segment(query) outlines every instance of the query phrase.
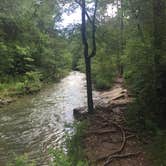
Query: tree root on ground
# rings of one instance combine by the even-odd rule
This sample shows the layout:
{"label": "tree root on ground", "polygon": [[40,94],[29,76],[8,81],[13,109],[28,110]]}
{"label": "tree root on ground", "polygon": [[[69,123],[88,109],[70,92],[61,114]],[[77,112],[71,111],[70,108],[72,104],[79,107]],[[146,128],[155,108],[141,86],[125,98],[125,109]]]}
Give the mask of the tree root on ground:
{"label": "tree root on ground", "polygon": [[93,134],[100,135],[104,134],[113,133],[117,132],[117,131],[110,129],[107,130],[97,131],[95,131],[87,132],[86,135]]}
{"label": "tree root on ground", "polygon": [[129,139],[135,137],[135,135],[131,135],[127,136],[126,135],[124,130],[121,126],[114,122],[111,122],[113,125],[120,129],[122,136],[122,143],[119,149],[112,153],[107,155],[107,156],[102,157],[97,160],[97,161],[106,160],[106,163],[105,161],[104,166],[107,166],[112,160],[116,159],[120,159],[125,158],[132,157],[136,156],[140,154],[140,152],[134,153],[120,154],[118,154],[122,152],[126,144],[128,138]]}
{"label": "tree root on ground", "polygon": [[126,139],[128,139],[136,137],[136,135],[130,135],[126,136]]}
{"label": "tree root on ground", "polygon": [[[116,123],[118,122],[113,122],[108,119],[107,118],[103,116],[99,116],[99,117],[102,122],[101,124],[99,123],[102,127],[103,126],[103,122],[106,126],[112,125],[116,127],[116,128],[120,130],[122,139],[121,137],[122,142],[120,147],[118,148],[120,149],[118,149],[112,153],[105,156],[101,157],[96,160],[96,162],[101,161],[105,161],[104,166],[106,166],[111,163],[114,159],[121,159],[130,157],[134,157],[140,154],[140,152],[132,153],[120,154],[124,149],[128,139],[135,137],[137,137],[137,136],[132,134],[127,136],[125,135],[127,135],[125,131],[126,129],[126,131],[130,131],[131,133],[131,131],[132,130],[128,129],[121,127],[122,126]],[[96,134],[98,135],[107,133],[116,132],[113,130],[109,129],[107,130],[99,131],[93,132],[95,131],[88,133],[91,134]],[[98,119],[98,116],[97,117]]]}
{"label": "tree root on ground", "polygon": [[104,162],[104,166],[106,166],[111,163],[114,159],[121,159],[130,157],[134,157],[140,154],[142,152],[138,152],[136,153],[131,153],[121,154],[113,155],[109,156],[109,157],[105,163]]}
{"label": "tree root on ground", "polygon": [[113,153],[113,154],[120,153],[124,148],[127,141],[125,132],[121,126],[114,122],[111,123],[116,126],[118,128],[119,128],[122,134],[122,142],[121,146],[118,150]]}
{"label": "tree root on ground", "polygon": [[107,156],[102,157],[98,159],[98,161],[101,160],[99,161],[104,160],[110,156],[114,155],[115,154],[120,153],[124,148],[127,140],[126,137],[125,132],[121,126],[114,122],[111,122],[113,125],[120,129],[120,130],[122,134],[122,143],[119,149],[112,153],[107,155]]}

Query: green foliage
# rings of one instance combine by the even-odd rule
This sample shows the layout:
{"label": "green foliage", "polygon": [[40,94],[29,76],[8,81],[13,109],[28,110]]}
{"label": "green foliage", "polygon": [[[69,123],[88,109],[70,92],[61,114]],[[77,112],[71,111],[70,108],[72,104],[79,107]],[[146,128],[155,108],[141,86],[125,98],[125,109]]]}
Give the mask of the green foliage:
{"label": "green foliage", "polygon": [[64,152],[63,150],[50,150],[50,153],[53,157],[54,166],[71,166],[72,165],[68,157]]}
{"label": "green foliage", "polygon": [[77,164],[82,162],[79,162],[84,160],[83,144],[82,144],[84,132],[85,132],[87,125],[87,123],[85,122],[80,122],[82,123],[78,123],[74,124],[74,131],[73,135],[69,136],[68,136],[66,144],[67,146],[68,151],[68,155],[73,165],[77,165]]}
{"label": "green foliage", "polygon": [[[164,7],[165,3],[163,0],[159,1],[153,1],[156,3],[152,3],[152,1],[148,1],[142,6],[142,0],[138,0],[135,4],[134,1],[130,1],[130,3],[125,2],[126,7],[125,11],[128,13],[124,13],[130,16],[130,18],[126,20],[125,25],[126,25],[125,29],[126,43],[124,51],[125,54],[122,59],[124,66],[124,76],[129,89],[136,99],[132,106],[133,111],[131,114],[135,112],[132,118],[130,119],[134,119],[141,124],[146,128],[150,129],[158,127],[165,126],[165,113],[166,104],[165,100],[166,96],[165,89],[165,72],[164,68],[166,67],[165,58],[165,40],[166,36],[165,25],[166,27],[165,18],[165,9]],[[161,7],[160,11],[160,17],[158,14],[158,10],[155,10],[159,7]],[[138,9],[138,15],[133,13]],[[163,4],[163,7],[159,4]]]}
{"label": "green foliage", "polygon": [[[123,74],[128,88],[133,95],[135,99],[128,111],[128,122],[133,126],[135,126],[141,130],[150,131],[157,135],[155,140],[157,148],[156,152],[161,152],[161,158],[155,160],[156,165],[166,165],[164,158],[165,154],[165,143],[163,139],[166,135],[156,134],[159,128],[165,128],[166,111],[166,30],[166,13],[164,0],[149,0],[145,2],[144,0],[126,0],[121,4],[115,4],[120,1],[109,1],[117,6],[117,15],[111,18],[105,15],[106,8],[108,1],[99,1],[99,8],[97,12],[98,19],[96,32],[97,54],[92,60],[92,76],[94,85],[98,89],[106,89],[111,87],[114,79],[117,75]],[[56,23],[52,15],[60,15],[60,11],[58,1],[50,0],[44,0],[40,3],[32,0],[6,0],[0,2],[1,9],[0,14],[0,87],[1,95],[24,94],[39,90],[41,86],[41,81],[61,78],[69,68],[76,70],[85,71],[83,52],[80,37],[80,26],[73,27],[73,32],[69,31],[64,36],[55,31]],[[55,160],[71,165],[78,165],[78,161],[82,161],[82,150],[80,142],[82,135],[82,130],[76,127],[74,135],[68,139],[67,144],[68,150],[67,155],[60,151],[54,153]],[[90,35],[90,24],[87,20],[87,35]],[[92,41],[88,41],[90,47]],[[119,72],[123,68],[124,73]],[[153,156],[159,156],[155,152]],[[164,146],[157,146],[160,144]]]}
{"label": "green foliage", "polygon": [[[131,42],[129,41],[126,48],[126,56],[124,57],[125,71],[124,76],[126,80],[126,82],[129,86],[131,88],[129,88],[135,96],[136,100],[136,101],[133,105],[133,109],[136,113],[137,111],[137,116],[134,117],[140,119],[141,119],[140,123],[146,126],[146,119],[151,119],[153,118],[153,114],[151,110],[155,109],[155,97],[154,90],[155,92],[154,85],[154,76],[153,55],[153,51],[152,46],[148,43],[143,43],[139,40],[132,40]],[[151,56],[148,55],[151,54]],[[148,81],[151,80],[151,82]]]}
{"label": "green foliage", "polygon": [[[142,0],[138,0],[137,2],[131,0],[129,3],[125,2],[126,7],[125,11],[130,17],[125,24],[126,26],[126,44],[124,52],[125,54],[122,59],[125,69],[124,75],[126,82],[127,87],[134,96],[135,100],[130,106],[127,115],[126,114],[128,124],[133,127],[137,129],[138,133],[142,136],[142,133],[146,135],[150,135],[152,139],[152,143],[148,146],[148,150],[151,154],[151,158],[155,166],[162,165],[166,165],[165,157],[166,153],[165,143],[165,132],[160,129],[165,129],[166,125],[165,121],[166,115],[165,108],[166,110],[166,93],[165,89],[166,81],[165,77],[166,59],[165,55],[166,37],[166,18],[165,1],[161,0],[157,1],[147,1],[144,5]],[[137,15],[133,13],[137,11]]]}
{"label": "green foliage", "polygon": [[86,160],[85,159],[83,150],[83,146],[82,142],[84,133],[87,125],[86,126],[86,122],[80,122],[82,123],[77,123],[73,125],[73,133],[67,134],[66,141],[66,146],[67,150],[66,154],[63,150],[52,150],[49,152],[53,155],[54,163],[55,166],[88,166],[88,164]]}
{"label": "green foliage", "polygon": [[35,82],[33,81],[37,82],[40,82],[40,80],[42,76],[43,75],[39,72],[35,72],[31,71],[32,72],[26,72],[24,78],[24,82],[28,81],[31,82]]}
{"label": "green foliage", "polygon": [[31,161],[29,161],[28,157],[29,156],[25,154],[25,155],[15,157],[15,158],[12,162],[7,165],[8,166],[36,166],[35,162]]}
{"label": "green foliage", "polygon": [[41,85],[40,81],[45,81],[56,80],[62,77],[66,71],[71,68],[71,54],[67,50],[67,39],[59,34],[54,28],[55,25],[53,15],[60,14],[59,8],[59,4],[53,0],[45,1],[45,0],[40,3],[36,2],[32,0],[26,1],[27,0],[17,1],[5,0],[5,2],[0,2],[1,9],[0,14],[0,33],[1,37],[0,42],[0,80],[1,86],[1,90],[5,88],[5,83],[7,88],[10,84],[15,84],[15,87],[11,86],[11,89],[15,90],[18,94],[30,93],[39,89]]}
{"label": "green foliage", "polygon": [[149,144],[147,148],[148,149],[150,156],[151,159],[153,160],[154,166],[162,166],[166,165],[166,157],[165,159],[166,153],[166,132],[158,130],[158,132],[154,138],[153,137],[153,142],[150,146]]}
{"label": "green foliage", "polygon": [[40,89],[42,85],[41,81],[39,80],[42,78],[42,74],[39,72],[26,72],[24,76],[23,77],[14,79],[10,78],[9,81],[10,79],[9,83],[2,83],[0,84],[0,88],[1,96],[10,96],[17,95],[30,94],[40,90]]}
{"label": "green foliage", "polygon": [[98,52],[100,53],[97,53],[97,57],[94,58],[96,58],[92,66],[93,72],[92,71],[93,80],[94,84],[97,89],[102,90],[109,89],[111,87],[113,80],[115,76],[115,66],[114,62],[113,57],[109,56],[110,55],[106,55],[102,52]]}

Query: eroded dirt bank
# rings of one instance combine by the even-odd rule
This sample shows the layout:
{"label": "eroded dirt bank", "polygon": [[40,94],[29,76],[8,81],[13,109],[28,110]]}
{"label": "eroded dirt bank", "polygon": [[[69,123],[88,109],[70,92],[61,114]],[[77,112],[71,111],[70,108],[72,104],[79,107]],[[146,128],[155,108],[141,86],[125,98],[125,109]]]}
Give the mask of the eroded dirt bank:
{"label": "eroded dirt bank", "polygon": [[146,156],[147,156],[145,152],[142,147],[142,143],[139,140],[135,132],[131,131],[126,125],[125,112],[127,108],[128,103],[132,102],[132,99],[128,93],[128,91],[123,87],[123,83],[122,79],[118,79],[113,87],[110,91],[104,92],[100,92],[98,96],[95,100],[95,108],[97,111],[92,115],[86,115],[86,113],[83,113],[88,120],[89,124],[88,128],[85,134],[84,141],[83,140],[86,158],[90,161],[90,165],[101,166],[151,166],[151,165]]}

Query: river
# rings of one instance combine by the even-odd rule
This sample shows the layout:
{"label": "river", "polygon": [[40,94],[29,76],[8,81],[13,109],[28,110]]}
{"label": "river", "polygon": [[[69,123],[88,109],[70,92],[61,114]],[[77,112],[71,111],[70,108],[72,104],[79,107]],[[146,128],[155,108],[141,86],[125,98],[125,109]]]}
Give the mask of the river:
{"label": "river", "polygon": [[4,166],[10,161],[14,154],[21,155],[25,153],[28,154],[29,158],[36,161],[38,165],[43,166],[48,164],[48,148],[55,148],[60,146],[64,140],[65,131],[69,128],[65,125],[73,122],[73,114],[72,110],[77,107],[85,105],[86,101],[85,76],[81,72],[72,72],[66,77],[59,82],[49,86],[40,92],[34,95],[30,96],[21,97],[17,102],[11,104],[0,109],[0,166]]}

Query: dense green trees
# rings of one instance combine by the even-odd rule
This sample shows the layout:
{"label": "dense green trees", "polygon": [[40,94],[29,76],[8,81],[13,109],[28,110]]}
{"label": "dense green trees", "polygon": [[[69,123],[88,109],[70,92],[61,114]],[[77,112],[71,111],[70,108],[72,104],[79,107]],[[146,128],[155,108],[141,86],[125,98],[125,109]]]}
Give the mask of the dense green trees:
{"label": "dense green trees", "polygon": [[[141,0],[133,1],[135,0],[125,0],[121,1],[119,0],[107,2],[108,1],[100,2],[99,0],[99,6],[97,18],[97,29],[96,33],[97,49],[97,53],[92,62],[92,69],[93,81],[96,87],[100,89],[109,88],[114,78],[122,73],[131,92],[135,96],[136,100],[134,103],[134,110],[136,121],[141,124],[146,128],[150,126],[166,126],[165,120],[166,116],[165,112],[166,104],[165,78],[166,68],[165,56],[166,52],[166,14],[166,8],[164,0],[157,1],[149,0],[145,2]],[[105,16],[107,5],[112,5],[114,9],[117,8],[116,16]],[[90,35],[89,30],[91,28],[86,28],[88,29],[87,35]],[[87,20],[87,27],[91,25]]]}
{"label": "dense green trees", "polygon": [[41,80],[50,79],[55,79],[60,78],[66,68],[70,68],[71,63],[71,59],[70,52],[67,51],[67,40],[58,33],[54,28],[56,26],[56,22],[60,14],[59,5],[56,1],[52,0],[46,1],[35,1],[31,0],[27,1],[26,0],[20,1],[19,0],[15,1],[6,0],[0,3],[1,8],[0,17],[0,50],[1,48],[0,57],[0,74],[1,88],[2,84],[9,83],[13,80],[15,82],[22,82],[23,90],[25,82],[29,81],[30,78],[31,82],[36,77]]}
{"label": "dense green trees", "polygon": [[[145,2],[142,0],[133,1],[135,0],[116,0],[112,1],[99,1],[99,5],[96,16],[96,42],[97,50],[96,55],[92,61],[92,79],[95,86],[99,89],[103,89],[110,88],[114,78],[118,75],[123,75],[129,88],[134,95],[136,99],[134,106],[137,121],[146,127],[152,123],[163,127],[166,125],[165,120],[166,115],[165,111],[166,103],[165,101],[166,97],[165,87],[166,59],[165,55],[166,51],[166,9],[164,0],[154,1],[156,0],[149,0]],[[28,81],[33,82],[33,80],[40,80],[56,78],[60,77],[61,73],[72,64],[73,69],[85,71],[83,56],[83,47],[80,40],[80,25],[73,26],[71,33],[66,29],[67,33],[63,36],[55,29],[56,25],[56,21],[60,18],[60,6],[57,1],[50,0],[48,1],[14,1],[6,0],[1,4],[0,23],[0,35],[1,33],[0,46],[1,50],[0,55],[0,72],[1,88],[2,90],[2,83],[12,82],[10,80],[22,82],[17,87],[22,88],[28,85]],[[90,40],[87,41],[88,45],[92,47],[91,32],[92,9],[86,9],[89,13],[89,19],[85,20],[87,29],[87,36]],[[117,13],[111,16],[105,15],[109,4],[115,9],[117,9]],[[74,9],[78,5],[75,1],[71,1]]]}
{"label": "dense green trees", "polygon": [[165,1],[160,1],[162,2],[156,1],[154,2],[150,0],[143,4],[141,0],[136,3],[130,0],[127,6],[126,6],[128,10],[126,14],[130,16],[128,20],[126,25],[126,29],[128,29],[126,36],[126,44],[124,61],[125,65],[125,76],[128,83],[136,97],[136,101],[135,105],[137,109],[138,113],[136,117],[146,127],[153,123],[160,125],[165,125],[163,124],[165,117],[164,113],[165,107],[165,87],[164,83],[165,77],[164,70],[166,66],[165,60],[165,53],[166,53],[164,48],[166,36],[165,33],[166,32],[165,27]]}
{"label": "dense green trees", "polygon": [[[118,76],[124,76],[126,85],[133,95],[135,99],[132,105],[130,113],[134,124],[139,124],[145,129],[165,128],[166,126],[166,40],[166,0],[98,0],[98,5],[97,12],[94,20],[93,15],[94,8],[90,6],[92,1],[71,0],[67,2],[62,0],[61,1],[55,0],[5,0],[0,2],[0,93],[4,89],[8,89],[8,91],[17,90],[17,93],[27,93],[40,88],[40,82],[46,80],[57,79],[62,76],[67,69],[71,68],[75,70],[80,70],[86,72],[85,68],[83,52],[85,56],[87,64],[92,62],[92,79],[94,84],[97,89],[106,89],[111,87],[114,79]],[[69,28],[56,30],[57,23],[60,19],[62,4],[71,3],[71,11],[78,7],[83,2],[89,4],[83,14],[83,27],[86,28],[86,33],[83,32],[82,37],[89,40],[83,40],[83,46],[81,43],[81,25],[73,25]],[[110,6],[117,12],[112,15],[108,15],[107,10]],[[88,57],[91,51],[95,51],[96,55],[93,59]],[[96,32],[96,41],[94,50],[94,41],[91,36]],[[93,27],[95,31],[91,31],[92,23],[95,19],[97,25]],[[89,52],[86,50],[89,45]],[[90,74],[90,69],[87,73]]]}

